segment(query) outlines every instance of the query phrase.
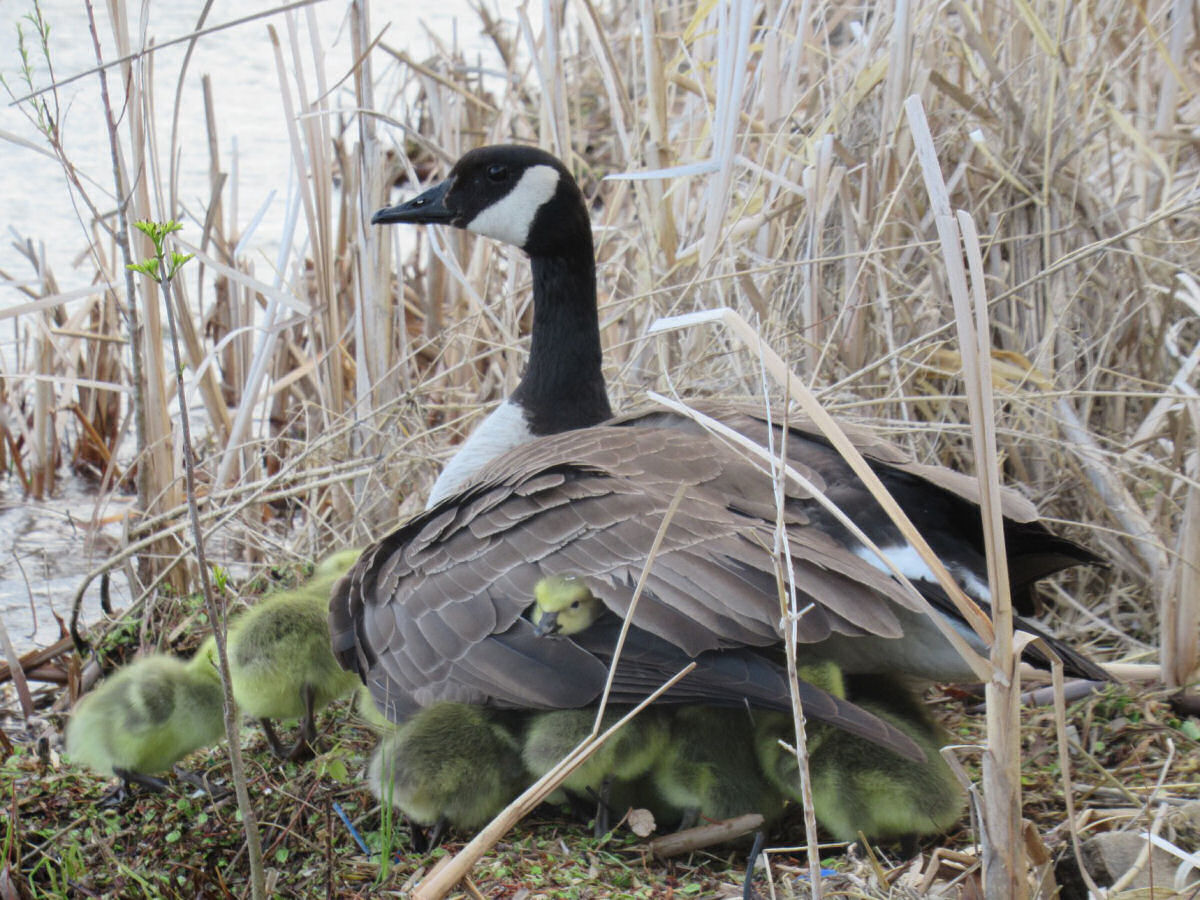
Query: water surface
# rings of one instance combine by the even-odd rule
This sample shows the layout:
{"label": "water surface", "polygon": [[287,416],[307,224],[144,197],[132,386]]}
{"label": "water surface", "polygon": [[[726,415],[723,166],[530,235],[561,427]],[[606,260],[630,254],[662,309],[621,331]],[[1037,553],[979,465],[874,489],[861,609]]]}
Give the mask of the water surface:
{"label": "water surface", "polygon": [[[211,75],[222,168],[236,185],[236,228],[240,234],[274,192],[274,199],[244,252],[256,261],[257,274],[268,281],[281,237],[291,158],[275,60],[266,25],[272,23],[287,46],[287,29],[282,15],[202,37],[187,67],[179,108],[180,195],[190,215],[201,217],[209,199],[209,156],[201,77]],[[70,600],[86,572],[107,557],[120,538],[120,517],[131,505],[129,498],[112,498],[100,507],[90,484],[65,473],[55,497],[41,503],[28,500],[15,476],[0,475],[0,614],[19,652],[51,643],[60,636],[55,614],[69,619]],[[8,238],[0,242],[0,268],[18,283],[34,281],[35,271],[13,245],[12,236],[30,237],[49,262],[62,292],[86,286],[93,280],[91,264],[76,265],[76,258],[88,244],[90,232],[80,221],[59,162],[0,137],[0,221]],[[370,8],[371,33],[385,32],[383,41],[420,59],[432,54],[431,31],[447,46],[464,45],[490,64],[490,42],[479,34],[478,18],[465,0],[443,0],[436,5],[396,0]],[[97,206],[108,211],[114,206],[108,137],[101,109],[98,77],[92,74],[59,89],[57,115],[67,155],[75,163]],[[327,83],[332,86],[348,73],[352,60],[348,5],[340,0],[324,0],[297,14],[308,91],[315,92],[308,24],[312,23],[324,52]],[[50,29],[49,47],[56,77],[60,80],[95,66],[95,53],[82,0],[39,0]],[[15,27],[22,22],[32,54],[34,85],[46,85],[51,78],[25,17],[33,9],[32,0],[10,0],[0,6],[0,71],[14,91],[23,92]],[[153,91],[160,146],[167,147],[185,43],[156,52],[153,63]],[[161,43],[193,31],[203,5],[199,0],[147,3],[148,19],[135,30]],[[19,365],[14,348],[27,337],[29,324],[17,319],[0,322],[0,377]],[[21,109],[6,103],[0,106],[0,130],[44,147],[44,140]],[[277,4],[215,0],[205,27],[273,8]],[[115,58],[105,3],[95,3],[105,59]],[[374,59],[380,104],[388,97],[389,56],[378,52]],[[29,300],[0,278],[0,311]],[[349,83],[331,91],[331,106],[352,111],[354,102]],[[118,608],[129,602],[124,579],[116,577],[112,600]],[[86,615],[99,614],[98,581],[86,593]],[[184,234],[200,232],[194,221],[187,221]],[[138,16],[141,4],[126,4],[131,15]],[[226,210],[232,210],[233,191],[225,193]]]}

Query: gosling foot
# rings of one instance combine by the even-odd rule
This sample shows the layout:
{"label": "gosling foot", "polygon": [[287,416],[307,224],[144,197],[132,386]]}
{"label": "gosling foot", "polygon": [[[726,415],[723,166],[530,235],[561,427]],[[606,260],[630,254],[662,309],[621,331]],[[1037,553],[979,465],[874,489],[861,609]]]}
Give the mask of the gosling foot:
{"label": "gosling foot", "polygon": [[442,816],[431,826],[427,830],[420,825],[410,820],[409,825],[411,837],[411,843],[415,853],[426,854],[437,848],[444,836],[448,821]]}
{"label": "gosling foot", "polygon": [[765,844],[765,833],[762,829],[755,833],[753,845],[748,858],[746,872],[743,883],[743,900],[759,900],[759,896],[753,886],[753,877],[756,864]]}
{"label": "gosling foot", "polygon": [[291,762],[305,762],[316,756],[312,748],[312,743],[315,739],[314,729],[312,725],[302,726],[301,731],[295,742],[289,747],[285,747],[277,735],[271,722],[267,719],[260,719],[268,745],[273,755],[280,760]]}
{"label": "gosling foot", "polygon": [[108,807],[119,805],[135,798],[140,789],[146,792],[156,793],[164,791],[168,787],[168,783],[162,779],[152,776],[122,768],[114,767],[114,772],[121,780],[119,784],[106,791],[99,802],[101,806]]}

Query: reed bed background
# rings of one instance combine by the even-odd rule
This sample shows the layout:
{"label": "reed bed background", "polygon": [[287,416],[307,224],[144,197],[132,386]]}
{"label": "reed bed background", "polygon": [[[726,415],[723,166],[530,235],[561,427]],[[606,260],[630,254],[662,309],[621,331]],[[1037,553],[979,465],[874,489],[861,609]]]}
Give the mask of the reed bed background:
{"label": "reed bed background", "polygon": [[[649,337],[646,327],[660,316],[728,305],[752,322],[837,416],[879,429],[927,461],[975,471],[945,266],[902,103],[921,97],[954,207],[969,212],[981,233],[991,321],[991,375],[1004,481],[1031,496],[1054,526],[1112,562],[1058,578],[1047,595],[1047,625],[1100,660],[1160,664],[1167,685],[1194,682],[1200,657],[1200,508],[1195,370],[1200,362],[1200,108],[1197,41],[1190,2],[980,2],[546,3],[540,26],[479,7],[480,26],[493,40],[508,71],[486,72],[453,45],[416,59],[394,28],[379,36],[387,8],[350,5],[357,68],[327,72],[303,8],[267,19],[299,181],[291,186],[295,232],[269,273],[235,252],[240,232],[218,147],[220,110],[211,108],[212,192],[207,210],[183,209],[173,185],[174,136],[151,133],[152,104],[169,102],[174,85],[140,56],[109,69],[108,88],[122,154],[119,195],[129,199],[119,229],[109,201],[97,198],[89,256],[97,288],[85,296],[59,296],[51,272],[19,311],[22,368],[0,383],[3,464],[37,498],[50,493],[64,464],[96,477],[98,521],[108,492],[137,488],[141,512],[127,521],[125,548],[103,566],[126,565],[139,586],[143,641],[157,644],[178,621],[174,605],[154,589],[166,580],[175,595],[194,586],[178,427],[158,293],[146,279],[127,292],[120,239],[131,240],[133,260],[150,254],[130,221],[183,219],[179,249],[197,254],[175,283],[199,467],[201,515],[213,562],[278,564],[377,538],[420,507],[443,459],[520,376],[530,319],[528,270],[518,252],[458,233],[371,228],[370,213],[484,142],[534,142],[569,161],[593,206],[606,371],[616,409],[637,405],[648,390],[692,396],[760,393],[759,360],[715,328]],[[137,50],[126,7],[112,4],[120,54]],[[606,176],[657,171],[657,176],[607,181]]]}

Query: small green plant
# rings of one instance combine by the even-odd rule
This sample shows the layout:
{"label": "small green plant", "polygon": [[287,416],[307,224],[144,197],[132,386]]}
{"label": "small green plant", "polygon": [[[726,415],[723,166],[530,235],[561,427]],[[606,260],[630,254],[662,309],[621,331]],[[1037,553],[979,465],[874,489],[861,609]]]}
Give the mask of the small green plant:
{"label": "small green plant", "polygon": [[137,621],[129,620],[123,620],[111,628],[104,636],[97,649],[105,659],[114,658],[120,661],[131,657],[138,647],[140,626]]}
{"label": "small green plant", "polygon": [[182,229],[182,224],[174,220],[162,223],[143,220],[135,223],[136,228],[152,240],[155,248],[155,255],[139,263],[128,263],[127,268],[147,275],[160,285],[171,281],[184,264],[193,258],[194,254],[183,254],[176,251],[171,251],[168,258],[164,245],[167,236]]}
{"label": "small green plant", "polygon": [[29,886],[35,890],[35,896],[46,896],[67,898],[73,895],[74,884],[80,881],[86,872],[83,849],[77,841],[70,840],[63,843],[57,860],[46,856],[30,870],[28,880]]}
{"label": "small green plant", "polygon": [[[56,139],[57,120],[43,94],[28,97],[24,104],[28,117],[45,137],[53,143]],[[50,26],[43,15],[38,1],[34,0],[32,11],[22,17],[32,28],[36,43],[45,62],[51,83],[55,80],[49,49]],[[33,95],[35,90],[34,79],[35,67],[29,39],[20,20],[16,24],[18,54],[20,58],[20,80],[27,95]],[[13,100],[17,100],[17,93],[1,73],[0,82]]]}
{"label": "small green plant", "polygon": [[214,589],[221,594],[226,592],[229,579],[229,572],[223,567],[214,563],[212,567],[212,578]]}
{"label": "small green plant", "polygon": [[382,885],[387,881],[392,865],[392,858],[398,844],[397,823],[395,819],[392,801],[392,794],[393,786],[391,778],[386,778],[382,780],[385,796],[381,798],[380,813],[380,826],[378,834],[379,866],[376,878],[376,885]]}

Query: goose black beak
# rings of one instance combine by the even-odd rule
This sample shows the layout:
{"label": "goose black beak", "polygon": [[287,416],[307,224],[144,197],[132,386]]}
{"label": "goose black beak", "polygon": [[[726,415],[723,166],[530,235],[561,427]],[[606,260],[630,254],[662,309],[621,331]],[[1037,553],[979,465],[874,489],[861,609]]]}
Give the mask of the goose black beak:
{"label": "goose black beak", "polygon": [[444,199],[454,179],[446,179],[405,203],[380,209],[372,217],[371,224],[389,224],[396,223],[419,224],[453,224],[454,214],[445,204]]}
{"label": "goose black beak", "polygon": [[534,625],[534,634],[540,637],[543,637],[555,634],[560,630],[557,613],[551,613],[547,612],[542,614],[538,620]]}

